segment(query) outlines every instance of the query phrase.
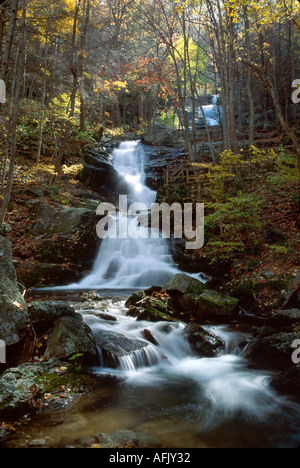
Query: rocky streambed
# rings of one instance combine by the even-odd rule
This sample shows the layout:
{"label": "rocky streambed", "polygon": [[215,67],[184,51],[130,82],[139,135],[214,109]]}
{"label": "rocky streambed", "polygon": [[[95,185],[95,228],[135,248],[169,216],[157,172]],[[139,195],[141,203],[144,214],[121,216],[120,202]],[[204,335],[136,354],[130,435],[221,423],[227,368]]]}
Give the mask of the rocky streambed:
{"label": "rocky streambed", "polygon": [[296,447],[299,442],[299,366],[292,362],[292,342],[300,337],[295,331],[299,323],[300,313],[298,309],[277,311],[268,318],[243,314],[239,307],[239,299],[218,293],[196,279],[184,274],[177,274],[163,287],[154,287],[140,291],[72,291],[37,291],[27,310],[29,320],[39,339],[36,356],[31,361],[5,370],[0,379],[0,399],[3,447],[97,447],[101,448],[130,447]]}

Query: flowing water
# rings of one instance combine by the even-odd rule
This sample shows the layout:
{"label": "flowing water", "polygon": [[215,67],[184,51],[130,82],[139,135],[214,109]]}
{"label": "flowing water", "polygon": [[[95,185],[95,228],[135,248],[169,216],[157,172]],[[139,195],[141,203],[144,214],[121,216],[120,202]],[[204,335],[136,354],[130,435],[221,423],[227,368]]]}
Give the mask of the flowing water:
{"label": "flowing water", "polygon": [[[170,253],[167,239],[161,238],[153,240],[149,227],[139,226],[139,238],[132,238],[128,233],[130,222],[137,222],[138,216],[128,214],[126,209],[125,213],[119,212],[116,222],[119,235],[115,238],[108,237],[103,240],[92,271],[79,285],[71,285],[70,288],[78,287],[83,288],[102,288],[117,289],[146,288],[155,284],[162,285],[178,272],[177,268]],[[114,167],[127,183],[129,188],[128,205],[132,203],[141,203],[150,210],[153,203],[155,203],[156,193],[144,184],[145,177],[144,168],[145,155],[141,143],[132,141],[121,143],[120,147],[113,152]],[[147,216],[147,213],[141,213],[143,215]]]}
{"label": "flowing water", "polygon": [[[220,119],[222,115],[222,107],[217,105],[218,100],[218,96],[213,96],[212,99],[212,104],[207,105],[203,106],[203,111],[205,115],[208,127],[209,126],[219,126],[220,124]],[[200,117],[202,117],[202,112],[200,108],[199,113]]]}
{"label": "flowing water", "polygon": [[[207,330],[220,338],[225,344],[215,358],[201,358],[194,353],[187,340],[184,323],[138,321],[126,313],[125,301],[129,294],[122,295],[120,289],[132,289],[146,286],[161,285],[178,270],[170,255],[167,241],[163,239],[112,239],[107,238],[102,243],[93,271],[79,285],[80,289],[96,289],[103,298],[86,304],[73,303],[96,335],[99,330],[119,333],[132,340],[142,340],[145,346],[119,358],[113,367],[106,362],[99,348],[99,364],[90,370],[99,380],[99,389],[78,400],[71,412],[40,417],[34,419],[27,437],[47,437],[50,446],[72,445],[84,438],[128,428],[136,433],[141,447],[182,448],[221,447],[295,447],[299,445],[300,406],[296,401],[277,394],[269,385],[273,373],[254,368],[243,358],[243,349],[252,338],[250,332],[227,326],[205,326]],[[155,201],[155,193],[143,184],[143,152],[139,143],[126,142],[114,154],[115,166],[131,186],[130,201],[142,201],[149,206]],[[157,344],[151,344],[143,336],[144,329],[150,331]]]}

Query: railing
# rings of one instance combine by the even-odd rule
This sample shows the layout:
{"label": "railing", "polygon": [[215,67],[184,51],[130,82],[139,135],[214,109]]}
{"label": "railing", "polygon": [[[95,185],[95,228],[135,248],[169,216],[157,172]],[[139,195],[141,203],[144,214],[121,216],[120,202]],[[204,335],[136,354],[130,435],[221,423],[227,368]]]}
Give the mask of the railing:
{"label": "railing", "polygon": [[207,173],[207,169],[201,167],[190,165],[192,164],[181,163],[180,165],[174,168],[169,168],[164,170],[164,185],[189,184],[195,184],[201,175]]}

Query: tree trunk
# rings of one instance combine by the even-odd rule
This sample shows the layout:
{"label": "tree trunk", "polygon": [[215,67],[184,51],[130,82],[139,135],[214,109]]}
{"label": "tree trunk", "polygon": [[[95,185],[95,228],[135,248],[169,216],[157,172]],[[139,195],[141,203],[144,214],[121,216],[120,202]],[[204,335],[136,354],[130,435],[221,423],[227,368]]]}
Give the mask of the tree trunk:
{"label": "tree trunk", "polygon": [[299,183],[300,181],[300,145],[297,137],[293,131],[289,127],[287,123],[284,118],[278,99],[273,83],[271,81],[264,71],[260,69],[257,65],[247,61],[243,61],[246,65],[253,69],[260,77],[262,81],[266,87],[271,97],[279,119],[281,125],[286,134],[289,136],[292,141],[297,157],[297,161],[299,177]]}
{"label": "tree trunk", "polygon": [[230,123],[230,134],[233,145],[233,149],[237,154],[239,151],[239,147],[237,138],[236,127],[235,110],[234,87],[234,33],[232,12],[230,7],[229,11],[230,15],[229,24],[229,60],[228,69],[229,93],[228,91],[229,97],[229,101]]}
{"label": "tree trunk", "polygon": [[18,8],[18,0],[12,0],[10,19],[7,34],[2,62],[0,73],[0,79],[6,82],[7,75],[9,63],[11,48],[12,45],[15,28],[17,12]]}
{"label": "tree trunk", "polygon": [[16,153],[17,132],[17,128],[19,112],[19,107],[22,90],[23,77],[24,73],[25,61],[26,37],[26,26],[27,4],[25,0],[24,5],[22,21],[22,34],[21,45],[19,49],[18,60],[18,72],[16,80],[15,98],[14,105],[14,109],[11,126],[12,131],[10,143],[10,162],[6,186],[1,206],[0,221],[0,228],[2,231],[7,210],[11,197],[11,192],[14,176]]}

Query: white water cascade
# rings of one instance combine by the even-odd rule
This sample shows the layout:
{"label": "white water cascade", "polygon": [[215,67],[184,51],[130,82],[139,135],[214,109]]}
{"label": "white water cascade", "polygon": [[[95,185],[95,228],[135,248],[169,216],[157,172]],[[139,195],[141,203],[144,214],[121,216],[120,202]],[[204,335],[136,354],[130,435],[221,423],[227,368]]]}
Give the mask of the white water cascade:
{"label": "white water cascade", "polygon": [[[222,339],[224,346],[214,358],[201,358],[190,348],[185,331],[185,324],[181,322],[157,322],[139,321],[129,315],[124,301],[117,299],[105,299],[95,304],[91,310],[84,309],[80,310],[84,320],[97,336],[98,330],[125,335],[127,339],[144,341],[145,347],[120,358],[116,367],[112,368],[100,359],[100,365],[92,370],[100,378],[110,377],[115,383],[114,391],[110,386],[111,396],[115,390],[117,396],[112,397],[112,405],[101,410],[101,417],[114,421],[121,426],[124,415],[131,422],[138,426],[138,432],[147,443],[156,444],[157,440],[168,447],[209,447],[213,446],[256,447],[273,447],[296,446],[299,432],[299,405],[284,397],[277,395],[269,385],[272,376],[271,372],[251,368],[243,356],[243,349],[252,338],[250,334],[227,326],[204,326],[206,330]],[[157,344],[153,346],[142,336],[145,329],[149,330]],[[109,320],[111,316],[115,317],[114,321]]]}
{"label": "white water cascade", "polygon": [[[162,238],[152,239],[147,227],[139,226],[141,237],[133,239],[129,236],[118,235],[116,239],[108,237],[103,240],[91,273],[78,286],[83,289],[87,288],[124,289],[144,288],[155,285],[163,285],[178,272],[177,268],[170,253],[168,240]],[[145,185],[144,161],[145,155],[142,145],[137,141],[122,142],[119,148],[113,151],[113,159],[114,167],[127,183],[129,187],[128,203],[141,202],[150,209],[152,203],[155,203],[156,193]],[[117,219],[118,229],[120,224]]]}
{"label": "white water cascade", "polygon": [[[212,104],[207,105],[203,106],[203,111],[205,115],[208,127],[209,126],[219,126],[220,124],[220,118],[222,114],[222,110],[221,107],[218,107],[218,97],[220,96],[214,95],[212,98]],[[200,108],[199,111],[200,117],[202,117],[202,112]]]}

